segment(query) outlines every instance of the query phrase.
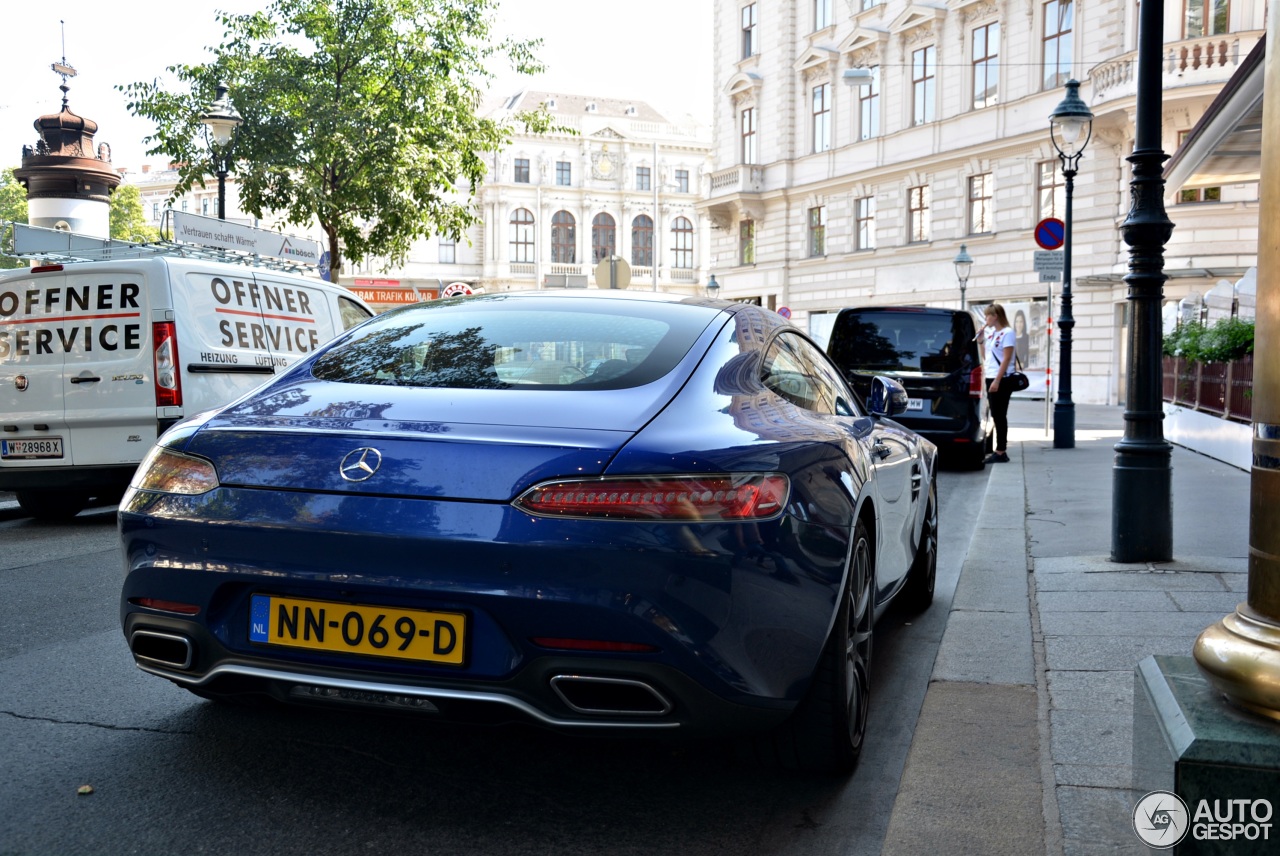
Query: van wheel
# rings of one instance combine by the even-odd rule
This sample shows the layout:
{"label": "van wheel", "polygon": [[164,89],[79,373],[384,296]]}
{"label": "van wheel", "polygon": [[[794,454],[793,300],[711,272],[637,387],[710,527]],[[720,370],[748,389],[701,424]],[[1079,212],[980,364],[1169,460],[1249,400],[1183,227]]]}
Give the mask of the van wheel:
{"label": "van wheel", "polygon": [[72,491],[68,492],[36,491],[16,491],[16,499],[23,511],[34,518],[44,520],[67,520],[73,518],[89,504],[90,494]]}

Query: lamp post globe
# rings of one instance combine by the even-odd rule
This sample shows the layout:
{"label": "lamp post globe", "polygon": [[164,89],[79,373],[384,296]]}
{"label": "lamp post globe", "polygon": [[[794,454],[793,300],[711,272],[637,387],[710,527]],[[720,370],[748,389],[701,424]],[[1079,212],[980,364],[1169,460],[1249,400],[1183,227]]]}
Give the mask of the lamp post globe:
{"label": "lamp post globe", "polygon": [[216,163],[216,172],[218,179],[218,217],[222,220],[226,220],[225,203],[225,182],[228,171],[227,152],[238,128],[243,124],[244,119],[231,103],[228,96],[229,88],[225,83],[219,83],[216,88],[215,100],[200,118],[210,138],[210,147]]}
{"label": "lamp post globe", "polygon": [[1074,319],[1072,312],[1072,214],[1074,180],[1082,154],[1091,138],[1093,115],[1079,95],[1079,81],[1070,80],[1065,83],[1066,95],[1050,115],[1050,137],[1061,162],[1065,185],[1063,284],[1059,317],[1060,347],[1060,361],[1058,379],[1058,396],[1054,404],[1054,448],[1075,448],[1075,415],[1072,397],[1072,350]]}
{"label": "lamp post globe", "polygon": [[960,289],[962,311],[967,309],[966,294],[967,284],[974,261],[968,253],[966,244],[961,244],[960,251],[953,261]]}
{"label": "lamp post globe", "polygon": [[710,278],[705,288],[707,297],[714,299],[718,298],[721,286],[717,281],[713,272],[710,276]]}

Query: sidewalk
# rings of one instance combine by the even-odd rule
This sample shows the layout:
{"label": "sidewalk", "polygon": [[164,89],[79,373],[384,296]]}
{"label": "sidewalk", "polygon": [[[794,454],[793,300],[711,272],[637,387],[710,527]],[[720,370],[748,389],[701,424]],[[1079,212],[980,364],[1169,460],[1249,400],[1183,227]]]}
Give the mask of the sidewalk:
{"label": "sidewalk", "polygon": [[1173,450],[1173,562],[1155,565],[1110,562],[1114,446],[1123,432],[1123,407],[1076,406],[1076,449],[1056,449],[1044,428],[1044,401],[1014,401],[1011,410],[1010,464],[991,465],[984,506],[965,561],[882,851],[887,854],[954,853],[1067,856],[1147,853],[1132,830],[1131,772],[1134,668],[1151,653],[1190,656],[1195,637],[1246,599],[1250,475],[1242,470],[1175,446]]}

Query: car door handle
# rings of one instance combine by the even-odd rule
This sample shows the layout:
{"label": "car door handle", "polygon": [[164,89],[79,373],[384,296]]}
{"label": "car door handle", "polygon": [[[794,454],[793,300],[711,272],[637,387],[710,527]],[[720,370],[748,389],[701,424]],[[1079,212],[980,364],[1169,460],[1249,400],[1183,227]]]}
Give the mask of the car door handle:
{"label": "car door handle", "polygon": [[84,376],[71,378],[70,381],[72,384],[89,383],[99,382],[102,378],[91,376],[86,377]]}
{"label": "car door handle", "polygon": [[874,454],[881,459],[887,458],[892,454],[892,450],[888,445],[878,442],[873,444],[872,449]]}

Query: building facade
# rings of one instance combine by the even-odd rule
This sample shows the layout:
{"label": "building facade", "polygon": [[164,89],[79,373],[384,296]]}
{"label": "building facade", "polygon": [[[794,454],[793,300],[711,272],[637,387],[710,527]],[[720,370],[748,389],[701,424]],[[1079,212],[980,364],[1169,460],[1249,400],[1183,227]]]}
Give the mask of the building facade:
{"label": "building facade", "polygon": [[[1127,249],[1118,230],[1128,213],[1135,110],[1138,3],[1133,0],[716,0],[713,165],[707,198],[699,204],[712,224],[710,261],[724,296],[788,308],[796,322],[824,342],[835,312],[846,306],[898,304],[960,307],[962,295],[953,262],[963,244],[974,260],[966,291],[969,305],[1003,302],[1028,341],[1029,373],[1042,379],[1054,360],[1052,319],[1059,307],[1061,283],[1043,283],[1034,266],[1035,226],[1046,218],[1065,219],[1064,177],[1047,121],[1073,78],[1096,118],[1074,183],[1072,248],[1074,317],[1073,394],[1081,404],[1124,401]],[[1163,148],[1172,153],[1265,32],[1265,0],[1167,0],[1163,41]],[[1257,261],[1258,182],[1234,179],[1220,184],[1171,189],[1164,200],[1176,228],[1166,250],[1166,300],[1172,305],[1244,277]]]}
{"label": "building facade", "polygon": [[675,124],[643,102],[525,90],[506,99],[491,112],[496,119],[514,121],[515,114],[545,105],[562,131],[542,135],[517,134],[505,150],[487,155],[490,169],[474,201],[481,219],[461,241],[433,238],[420,244],[393,279],[432,288],[457,281],[488,292],[557,287],[609,287],[595,276],[599,263],[613,255],[625,262],[630,288],[695,292],[706,284],[709,233],[697,208],[710,167],[710,132],[693,124]]}

